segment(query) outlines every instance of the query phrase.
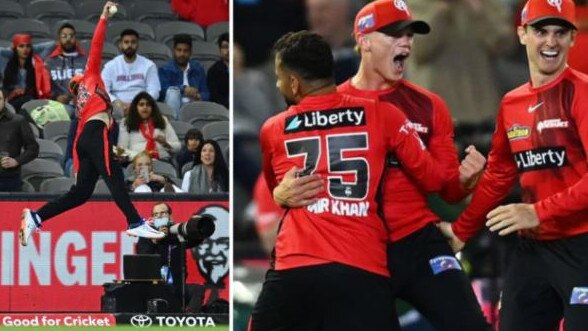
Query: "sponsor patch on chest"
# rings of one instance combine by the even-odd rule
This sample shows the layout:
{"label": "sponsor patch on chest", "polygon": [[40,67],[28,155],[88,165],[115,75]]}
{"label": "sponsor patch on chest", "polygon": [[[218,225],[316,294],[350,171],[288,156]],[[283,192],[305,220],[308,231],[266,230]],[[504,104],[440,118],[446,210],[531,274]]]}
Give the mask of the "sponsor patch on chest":
{"label": "sponsor patch on chest", "polygon": [[303,131],[319,130],[323,130],[340,127],[345,127],[362,126],[366,124],[365,112],[363,107],[358,107],[356,108],[342,108],[318,111],[312,111],[299,114],[286,118],[284,133],[291,133]]}
{"label": "sponsor patch on chest", "polygon": [[516,124],[515,125],[508,129],[507,132],[507,136],[510,141],[527,138],[530,136],[531,129],[527,126],[523,126]]}
{"label": "sponsor patch on chest", "polygon": [[549,147],[547,148],[542,148],[531,150],[522,151],[514,154],[514,156],[517,166],[521,172],[554,168],[559,168],[568,164],[568,163],[565,147]]}
{"label": "sponsor patch on chest", "polygon": [[568,121],[562,121],[562,120],[558,118],[559,119],[549,119],[541,121],[537,123],[537,130],[540,134],[543,130],[548,129],[568,128]]}

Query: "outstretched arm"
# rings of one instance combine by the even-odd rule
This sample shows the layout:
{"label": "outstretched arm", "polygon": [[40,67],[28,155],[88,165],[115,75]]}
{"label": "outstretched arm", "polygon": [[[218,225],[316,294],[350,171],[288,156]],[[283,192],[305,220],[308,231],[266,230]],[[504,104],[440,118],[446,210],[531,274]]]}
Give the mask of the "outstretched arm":
{"label": "outstretched arm", "polygon": [[94,35],[92,39],[90,53],[88,59],[85,72],[87,73],[100,75],[100,70],[101,60],[107,25],[107,20],[109,16],[109,10],[111,6],[116,6],[116,3],[109,1],[107,1],[104,7],[95,31]]}

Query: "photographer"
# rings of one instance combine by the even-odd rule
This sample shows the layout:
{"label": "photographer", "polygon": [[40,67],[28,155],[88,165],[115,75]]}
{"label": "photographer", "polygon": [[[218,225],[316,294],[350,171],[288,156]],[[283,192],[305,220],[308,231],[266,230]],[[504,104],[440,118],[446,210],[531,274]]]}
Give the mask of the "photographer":
{"label": "photographer", "polygon": [[[166,202],[156,202],[152,208],[152,215],[153,227],[166,234],[166,237],[159,239],[153,239],[139,238],[137,245],[137,254],[158,254],[161,256],[162,278],[167,279],[168,283],[173,285],[178,300],[182,303],[182,270],[184,270],[187,279],[187,270],[184,256],[181,251],[180,241],[178,235],[170,235],[170,228],[173,224],[171,207]],[[204,293],[204,287],[196,284],[186,284],[185,290],[186,310],[192,312],[199,312],[201,307]],[[186,248],[195,247],[199,242],[186,241]]]}

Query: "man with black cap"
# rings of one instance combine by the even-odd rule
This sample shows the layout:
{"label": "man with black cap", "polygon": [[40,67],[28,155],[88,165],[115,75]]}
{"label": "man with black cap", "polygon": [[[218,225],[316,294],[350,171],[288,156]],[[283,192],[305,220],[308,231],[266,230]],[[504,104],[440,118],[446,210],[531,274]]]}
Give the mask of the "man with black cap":
{"label": "man with black cap", "polygon": [[[406,60],[410,54],[414,33],[425,34],[430,31],[429,25],[422,21],[413,20],[408,7],[404,1],[378,0],[367,5],[356,15],[354,33],[361,56],[360,68],[355,76],[338,87],[338,91],[355,96],[387,102],[403,111],[439,165],[447,169],[452,169],[455,176],[447,178],[447,183],[439,193],[448,202],[458,202],[469,194],[485,164],[485,158],[472,146],[468,147],[466,158],[460,166],[453,140],[453,125],[447,106],[438,95],[403,79]],[[382,211],[387,225],[389,245],[387,251],[388,265],[391,275],[393,295],[412,304],[440,331],[465,330],[485,330],[489,327],[482,313],[469,281],[450,247],[434,224],[441,219],[428,208],[426,191],[406,170],[406,166],[398,162],[394,155],[390,155],[387,160],[382,187]],[[281,186],[274,193],[277,202],[283,205],[297,206],[291,203],[293,195],[304,198],[306,194],[292,194],[290,190],[305,184],[304,192],[312,195],[314,189],[322,184],[309,178],[287,179]]]}
{"label": "man with black cap", "polygon": [[[517,30],[520,42],[526,47],[531,81],[505,94],[499,110],[487,166],[468,207],[455,223],[441,225],[457,250],[485,224],[490,230],[502,236],[518,232],[519,240],[513,252],[506,272],[501,300],[500,330],[535,331],[557,330],[562,317],[566,331],[588,330],[588,161],[588,77],[567,66],[568,52],[573,45],[577,29],[575,22],[575,6],[573,0],[529,0],[523,9],[521,23]],[[522,203],[499,206],[518,178],[522,190]]]}

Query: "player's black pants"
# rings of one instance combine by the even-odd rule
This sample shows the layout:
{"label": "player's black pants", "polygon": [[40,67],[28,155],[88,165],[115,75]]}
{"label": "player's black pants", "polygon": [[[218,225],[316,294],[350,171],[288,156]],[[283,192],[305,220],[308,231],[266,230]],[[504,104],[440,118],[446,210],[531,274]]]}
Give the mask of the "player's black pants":
{"label": "player's black pants", "polygon": [[[129,225],[140,222],[141,218],[132,204],[122,174],[122,170],[119,163],[113,159],[112,145],[108,138],[106,124],[99,120],[91,120],[86,123],[77,143],[77,150],[79,161],[79,167],[76,182],[68,192],[54,200],[49,202],[37,211],[42,221],[46,221],[55,216],[82,204],[90,198],[100,174],[104,180],[116,204],[125,215]],[[110,168],[110,174],[107,172],[106,161],[108,154],[108,164]]]}
{"label": "player's black pants", "polygon": [[470,281],[461,268],[451,248],[439,230],[432,223],[396,242],[388,245],[388,266],[391,273],[392,295],[411,304],[439,331],[483,331],[490,330],[490,326],[486,321],[479,304],[472,289]]}
{"label": "player's black pants", "polygon": [[334,331],[354,330],[371,331],[392,330],[392,320],[389,312],[393,310],[388,278],[364,271],[360,269],[336,263],[315,266],[303,267],[279,271],[272,270],[268,271],[261,293],[253,310],[250,327],[250,331],[313,331],[317,330]]}
{"label": "player's black pants", "polygon": [[520,238],[516,248],[511,258],[505,277],[505,281],[501,300],[500,321],[500,331],[556,331],[561,319],[564,318],[565,331],[583,331],[588,330],[588,233],[565,239],[550,241],[542,241]]}

